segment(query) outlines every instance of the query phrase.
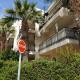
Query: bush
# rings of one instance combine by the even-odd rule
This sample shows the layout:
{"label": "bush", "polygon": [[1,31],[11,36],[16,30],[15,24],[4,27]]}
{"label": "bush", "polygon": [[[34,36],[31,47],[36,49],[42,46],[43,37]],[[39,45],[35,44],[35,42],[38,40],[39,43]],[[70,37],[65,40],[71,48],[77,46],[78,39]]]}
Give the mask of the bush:
{"label": "bush", "polygon": [[9,60],[13,60],[18,61],[19,59],[19,53],[17,52],[15,52],[9,49],[6,50],[0,53],[0,60],[5,60],[3,61]]}
{"label": "bush", "polygon": [[[30,62],[26,62],[28,61],[22,62],[21,69],[21,80],[80,80],[80,55],[73,55],[68,58],[70,62],[68,63],[64,63],[58,60],[54,61],[43,60],[39,60],[35,61],[37,60]],[[17,80],[18,64],[18,62],[17,61],[13,61],[9,60],[7,61],[0,61],[0,66],[1,64],[0,69],[0,80]]]}
{"label": "bush", "polygon": [[77,76],[76,76],[74,80],[80,80],[80,75],[79,75]]}
{"label": "bush", "polygon": [[0,53],[0,80],[16,80],[17,78],[18,66],[18,62],[17,62],[19,58],[19,54],[18,53],[13,51],[9,49],[6,50]]}
{"label": "bush", "polygon": [[17,68],[18,70],[17,65],[19,64],[15,61],[7,61],[3,62],[3,67],[0,68],[0,80],[16,80],[17,76]]}
{"label": "bush", "polygon": [[79,62],[80,58],[80,57],[78,57],[74,56],[72,61],[72,58],[71,60],[72,62],[68,64],[62,63],[58,61],[47,61],[47,60],[33,61],[33,62],[29,64],[30,63],[26,64],[23,64],[21,74],[21,80],[75,80],[77,76],[77,79],[79,74],[80,76],[80,60]]}

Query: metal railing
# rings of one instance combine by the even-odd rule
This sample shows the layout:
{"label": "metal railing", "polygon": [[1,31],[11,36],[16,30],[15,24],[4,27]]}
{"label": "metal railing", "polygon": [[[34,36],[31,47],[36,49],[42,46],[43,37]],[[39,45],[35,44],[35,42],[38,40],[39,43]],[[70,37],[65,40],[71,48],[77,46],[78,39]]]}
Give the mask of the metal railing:
{"label": "metal railing", "polygon": [[69,28],[64,28],[57,33],[44,42],[43,43],[39,45],[39,51],[52,45],[54,45],[54,44],[59,42],[64,39],[73,39],[78,40],[79,39],[79,35],[78,35],[77,31],[74,30]]}
{"label": "metal railing", "polygon": [[56,2],[52,9],[48,15],[47,17],[46,15],[46,17],[42,23],[40,23],[40,27],[39,30],[43,28],[46,23],[54,16],[55,16],[55,14],[59,11],[62,6],[62,0],[58,0],[57,3]]}

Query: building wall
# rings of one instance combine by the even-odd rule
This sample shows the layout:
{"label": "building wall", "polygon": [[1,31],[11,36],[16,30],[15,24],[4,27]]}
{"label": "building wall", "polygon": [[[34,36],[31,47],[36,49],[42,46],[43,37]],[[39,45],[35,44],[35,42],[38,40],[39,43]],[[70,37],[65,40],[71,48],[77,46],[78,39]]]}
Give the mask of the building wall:
{"label": "building wall", "polygon": [[59,57],[63,55],[67,56],[67,55],[71,54],[80,53],[80,45],[74,44],[69,44],[65,45],[61,47],[57,48],[45,53],[39,55],[41,59],[42,58],[43,58],[51,60]]}
{"label": "building wall", "polygon": [[[45,30],[43,30],[45,31],[41,33],[41,37],[37,38],[37,43],[40,44],[43,42],[46,42],[44,41],[48,40],[49,37],[57,33],[56,32],[55,24],[53,24],[54,22],[58,23],[59,29],[66,27],[72,28],[73,27],[79,27],[80,29],[80,0],[69,0],[69,9],[70,7],[69,11],[72,12],[68,14],[70,14],[70,16],[66,16],[59,18],[61,17],[57,17],[60,19],[52,21],[51,24],[49,24]],[[38,58],[45,58],[51,60],[57,58],[62,55],[65,54],[65,55],[69,55],[70,53],[74,54],[75,53],[80,53],[80,44],[73,44],[69,43],[69,44],[62,46],[58,48],[52,50],[45,53],[39,54],[37,53]],[[49,8],[48,11],[49,15],[45,18],[49,21],[51,19],[48,19],[53,17],[51,16],[54,16],[58,11],[58,9],[59,11],[62,5],[61,1],[63,0],[57,0],[61,2],[60,3],[60,5],[58,2],[58,5],[56,0],[56,2],[53,7]]]}

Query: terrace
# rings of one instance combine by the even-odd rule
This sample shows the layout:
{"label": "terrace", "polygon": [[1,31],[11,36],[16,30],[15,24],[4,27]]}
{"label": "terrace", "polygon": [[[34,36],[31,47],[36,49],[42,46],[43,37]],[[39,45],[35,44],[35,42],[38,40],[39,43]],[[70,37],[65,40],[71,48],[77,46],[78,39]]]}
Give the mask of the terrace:
{"label": "terrace", "polygon": [[[39,45],[39,51],[40,51],[54,45],[60,42],[61,42],[66,39],[75,40],[79,40],[79,35],[75,29],[68,28],[64,28],[62,29],[54,35],[44,42]],[[63,46],[65,43],[64,41]],[[59,46],[62,44],[58,45]]]}

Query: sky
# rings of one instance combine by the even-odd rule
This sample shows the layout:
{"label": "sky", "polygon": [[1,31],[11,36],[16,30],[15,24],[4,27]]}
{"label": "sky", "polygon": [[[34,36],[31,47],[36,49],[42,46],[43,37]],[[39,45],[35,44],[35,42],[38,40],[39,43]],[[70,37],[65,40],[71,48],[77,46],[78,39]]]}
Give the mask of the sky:
{"label": "sky", "polygon": [[[14,6],[14,1],[16,0],[0,0],[0,18],[4,17],[5,16],[4,12],[5,14],[5,9],[8,8],[13,8]],[[44,0],[27,0],[31,3],[36,3],[38,8],[43,9],[44,9],[44,5],[46,9],[47,7],[47,2],[46,4],[42,1]]]}

